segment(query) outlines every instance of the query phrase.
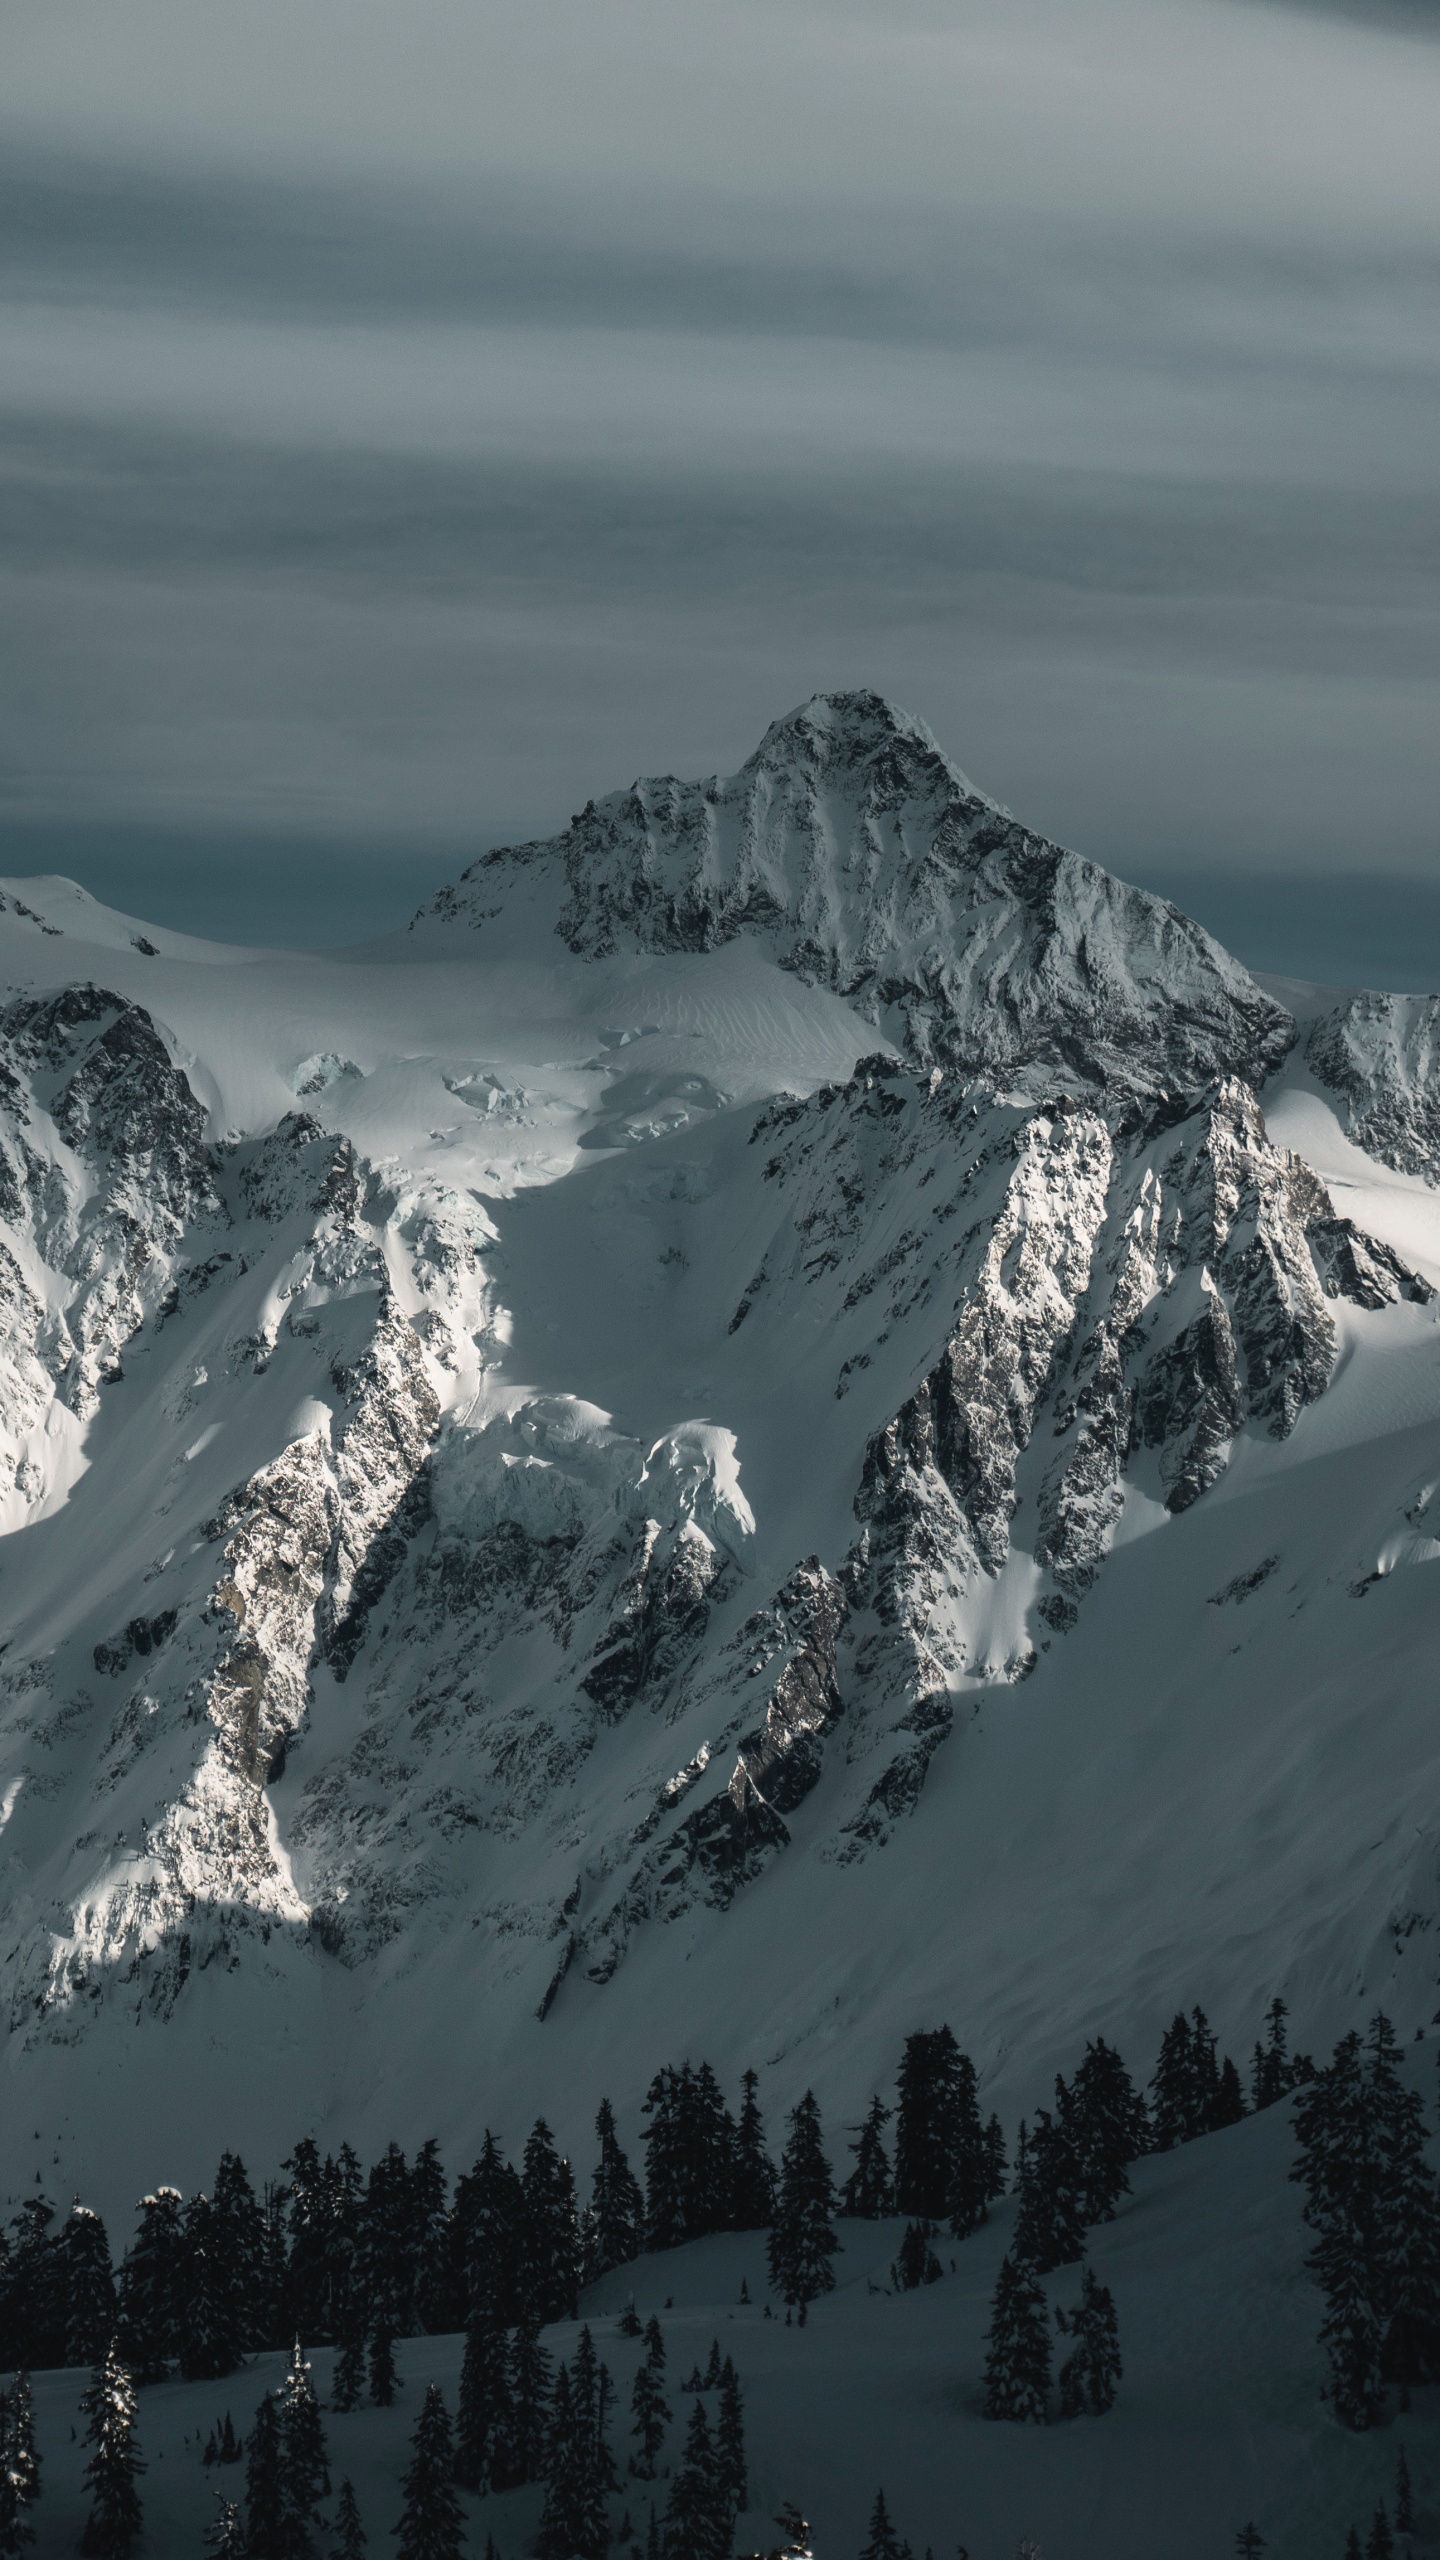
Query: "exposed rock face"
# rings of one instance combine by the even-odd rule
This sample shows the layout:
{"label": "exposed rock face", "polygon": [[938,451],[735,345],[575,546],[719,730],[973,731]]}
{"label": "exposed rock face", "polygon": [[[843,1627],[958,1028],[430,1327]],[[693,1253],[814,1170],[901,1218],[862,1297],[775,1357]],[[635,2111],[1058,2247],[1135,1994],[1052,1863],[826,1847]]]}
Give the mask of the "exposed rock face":
{"label": "exposed rock face", "polygon": [[745,932],[800,975],[833,988],[918,1063],[937,1061],[1039,1094],[1056,1083],[1114,1095],[1190,1089],[1227,1070],[1256,1081],[1277,1066],[1296,1036],[1291,1018],[1203,931],[1173,907],[1032,834],[965,781],[924,726],[870,693],[819,696],[774,726],[735,778],[687,784],[666,776],[589,804],[559,838],[487,854],[417,917],[487,930],[517,896],[543,910],[571,950],[595,957],[626,950],[707,952]]}
{"label": "exposed rock face", "polygon": [[1343,1100],[1347,1132],[1355,1143],[1380,1160],[1433,1183],[1440,1182],[1440,997],[1390,994],[1365,989],[1313,1024],[1306,1042],[1306,1061],[1317,1077]]}

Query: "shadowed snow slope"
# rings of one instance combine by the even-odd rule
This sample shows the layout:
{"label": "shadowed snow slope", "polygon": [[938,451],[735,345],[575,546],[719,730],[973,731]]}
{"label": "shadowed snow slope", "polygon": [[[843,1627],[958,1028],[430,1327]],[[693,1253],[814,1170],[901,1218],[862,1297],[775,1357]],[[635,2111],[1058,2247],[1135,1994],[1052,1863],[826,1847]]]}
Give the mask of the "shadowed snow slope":
{"label": "shadowed snow slope", "polygon": [[486,856],[392,941],[343,954],[228,951],[117,917],[64,880],[0,884],[0,1840],[4,2183],[78,2185],[113,2212],[158,2178],[195,2185],[225,2141],[270,2164],[301,2131],[471,2148],[487,2120],[513,2140],[540,2106],[574,2140],[608,2088],[629,2133],[649,2073],[684,2052],[759,2071],[771,2120],[808,2085],[849,2121],[911,2027],[948,2018],[1008,2114],[1101,2030],[1138,2059],[1182,2000],[1244,2050],[1276,1991],[1316,2045],[1382,1999],[1406,2030],[1434,2015],[1440,1868],[1433,1669],[1440,1576],[1440,1112],[1427,1010],[1412,1000],[1261,986],[1177,911],[1033,836],[969,787],[919,725],[868,694],[808,703],[728,782],[649,781],[590,807],[554,842]]}

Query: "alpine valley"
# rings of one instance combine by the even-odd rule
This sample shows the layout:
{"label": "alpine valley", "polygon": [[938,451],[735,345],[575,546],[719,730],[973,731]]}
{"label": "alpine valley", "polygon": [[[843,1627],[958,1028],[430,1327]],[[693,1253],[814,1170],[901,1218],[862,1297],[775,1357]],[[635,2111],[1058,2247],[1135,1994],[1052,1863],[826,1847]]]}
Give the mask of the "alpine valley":
{"label": "alpine valley", "polygon": [[[812,2088],[842,2167],[844,2130],[892,2079],[904,2037],[947,2020],[1007,2126],[1103,2035],[1147,2075],[1163,2029],[1197,2001],[1243,2062],[1276,1994],[1318,2057],[1382,2007],[1408,2044],[1435,2016],[1440,1961],[1440,1000],[1257,980],[1178,910],[1045,841],[969,784],[918,721],[865,693],[818,696],[776,724],[730,780],[649,779],[587,806],[558,837],[483,855],[393,939],[325,954],[221,948],[122,917],[62,878],[0,883],[0,2188],[83,2194],[113,2221],[161,2179],[189,2192],[238,2148],[258,2178],[312,2132],[323,2146],[437,2138],[457,2168],[490,2126],[516,2151],[537,2111],[587,2166],[599,2096],[632,2146],[659,2066],[710,2060],[729,2091],[752,2065],[776,2138]],[[764,2331],[776,2444],[760,2465],[824,2521],[845,2467],[884,2478],[902,2529],[985,2560],[1043,2532],[1049,2560],[1228,2551],[1269,2496],[1277,2550],[1339,2553],[1394,2447],[1343,2437],[1321,2403],[1283,2109],[1140,2165],[1135,2202],[1096,2249],[1110,2263],[1133,2378],[1132,2412],[1059,2436],[965,2421],[1008,2208],[966,2245],[955,2287],[868,2304],[897,2232],[848,2225],[841,2298],[813,2339]],[[733,2303],[764,2245],[702,2242],[606,2302]],[[861,2347],[879,2321],[896,2453],[855,2446]],[[1187,2347],[1176,2302],[1203,2260],[1206,2309]],[[840,2499],[826,2553],[857,2542],[859,2488]],[[802,2353],[836,2366],[808,2401],[785,2376]],[[905,2522],[906,2467],[946,2486]]]}

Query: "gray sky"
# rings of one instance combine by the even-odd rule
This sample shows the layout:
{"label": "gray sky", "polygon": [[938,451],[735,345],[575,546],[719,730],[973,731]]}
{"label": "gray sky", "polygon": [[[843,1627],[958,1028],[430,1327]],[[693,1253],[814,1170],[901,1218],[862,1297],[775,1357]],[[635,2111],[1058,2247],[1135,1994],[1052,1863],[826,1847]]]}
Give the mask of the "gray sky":
{"label": "gray sky", "polygon": [[281,0],[0,0],[0,702],[0,869],[66,868],[123,904],[257,938],[344,939],[382,927],[484,843],[545,830],[638,771],[731,769],[773,716],[821,685],[875,684],[922,713],[973,778],[1034,824],[1186,899],[1258,964],[1423,981],[1440,977],[1440,488],[1440,0],[1297,8],[1263,0]]}

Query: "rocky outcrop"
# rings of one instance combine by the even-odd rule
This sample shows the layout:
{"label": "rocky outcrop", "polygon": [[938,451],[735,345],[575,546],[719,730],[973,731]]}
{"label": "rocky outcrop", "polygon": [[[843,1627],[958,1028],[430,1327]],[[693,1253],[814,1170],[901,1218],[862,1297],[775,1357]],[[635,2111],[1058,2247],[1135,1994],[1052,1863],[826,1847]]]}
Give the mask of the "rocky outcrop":
{"label": "rocky outcrop", "polygon": [[1433,1184],[1440,1183],[1440,997],[1391,994],[1365,989],[1314,1022],[1306,1040],[1306,1063],[1342,1103],[1345,1129],[1357,1145],[1382,1161]]}

